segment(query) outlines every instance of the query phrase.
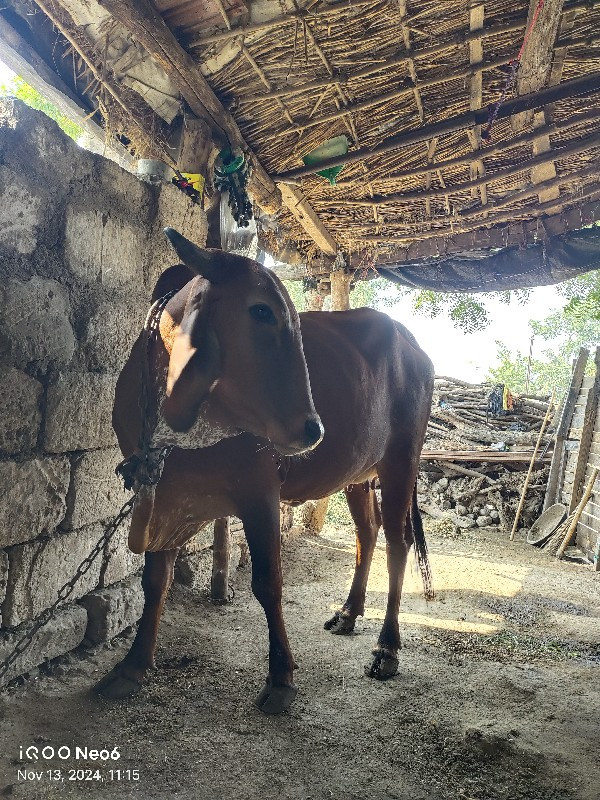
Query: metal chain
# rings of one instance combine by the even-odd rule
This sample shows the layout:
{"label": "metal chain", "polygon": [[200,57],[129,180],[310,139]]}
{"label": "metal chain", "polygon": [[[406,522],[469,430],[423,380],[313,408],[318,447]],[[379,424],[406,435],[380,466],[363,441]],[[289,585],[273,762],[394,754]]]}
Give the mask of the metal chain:
{"label": "metal chain", "polygon": [[140,408],[142,415],[142,426],[140,440],[140,454],[134,454],[119,465],[115,471],[123,478],[126,489],[134,488],[134,493],[126,502],[111,522],[107,524],[103,534],[87,557],[81,562],[72,578],[58,590],[57,597],[53,604],[42,612],[33,625],[17,642],[14,648],[5,660],[0,663],[0,680],[5,676],[10,668],[31,645],[36,633],[52,619],[60,605],[71,595],[79,579],[88,572],[96,558],[100,555],[119,527],[132,511],[135,501],[142,485],[155,485],[160,478],[165,459],[173,448],[166,447],[152,451],[150,445],[155,423],[155,409],[150,409],[149,394],[149,361],[151,344],[159,332],[160,318],[168,302],[176,292],[172,291],[156,301],[149,311],[143,328],[146,338],[146,357],[142,365],[142,383],[140,397]]}
{"label": "metal chain", "polygon": [[127,517],[131,511],[137,496],[137,492],[128,499],[114,519],[107,525],[104,532],[88,556],[81,562],[72,578],[59,589],[57,597],[53,604],[42,613],[28,632],[21,637],[10,654],[0,665],[0,680],[4,677],[12,665],[32,644],[35,634],[52,619],[57,609],[72,593],[78,580],[87,573],[94,561],[114,535],[121,524]]}

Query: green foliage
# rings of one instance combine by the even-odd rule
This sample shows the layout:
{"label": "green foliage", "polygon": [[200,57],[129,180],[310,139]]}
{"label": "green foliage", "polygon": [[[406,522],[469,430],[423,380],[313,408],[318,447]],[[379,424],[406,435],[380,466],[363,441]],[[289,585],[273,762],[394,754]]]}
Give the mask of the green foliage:
{"label": "green foliage", "polygon": [[467,333],[471,333],[485,329],[490,321],[488,311],[485,305],[485,300],[492,297],[503,302],[508,305],[515,300],[522,303],[526,301],[530,290],[509,291],[472,294],[466,293],[436,292],[430,289],[416,290],[400,287],[396,287],[400,294],[407,294],[411,296],[413,308],[417,313],[433,318],[445,313],[453,323],[455,327]]}
{"label": "green foliage", "polygon": [[59,111],[53,104],[48,101],[32,87],[27,84],[22,78],[14,76],[9,83],[0,85],[0,96],[12,96],[20,100],[30,107],[41,111],[56,122],[65,133],[74,140],[78,140],[83,134],[83,129]]}
{"label": "green foliage", "polygon": [[335,494],[330,496],[325,521],[330,524],[338,526],[352,525],[353,521],[349,511],[346,499],[343,491],[340,491]]}
{"label": "green foliage", "polygon": [[306,296],[303,287],[302,281],[298,280],[284,280],[282,282],[286,289],[294,305],[298,312],[306,311]]}
{"label": "green foliage", "polygon": [[[550,393],[555,386],[560,393],[567,390],[570,380],[573,360],[578,354],[581,347],[587,348],[592,355],[596,346],[600,343],[600,318],[597,312],[597,307],[592,302],[587,306],[587,295],[583,295],[586,302],[576,302],[581,296],[573,295],[568,305],[562,310],[551,314],[542,321],[531,320],[529,324],[535,342],[546,342],[549,346],[531,360],[531,369],[529,391],[536,393]],[[499,365],[489,371],[488,378],[494,382],[505,383],[515,392],[525,392],[526,380],[528,356],[518,351],[513,353],[501,343],[497,342]],[[587,307],[591,307],[594,313],[590,315],[583,310]],[[588,370],[593,369],[593,360],[589,359]],[[588,282],[583,282],[584,287],[588,287]]]}

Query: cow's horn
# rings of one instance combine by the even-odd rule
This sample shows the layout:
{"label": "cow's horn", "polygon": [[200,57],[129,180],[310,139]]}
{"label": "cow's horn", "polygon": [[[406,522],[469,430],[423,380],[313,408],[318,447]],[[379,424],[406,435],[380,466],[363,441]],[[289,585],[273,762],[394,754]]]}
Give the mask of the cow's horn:
{"label": "cow's horn", "polygon": [[164,232],[171,243],[182,262],[195,273],[214,283],[222,282],[227,276],[222,264],[213,255],[210,250],[204,249],[197,246],[171,227],[165,227]]}

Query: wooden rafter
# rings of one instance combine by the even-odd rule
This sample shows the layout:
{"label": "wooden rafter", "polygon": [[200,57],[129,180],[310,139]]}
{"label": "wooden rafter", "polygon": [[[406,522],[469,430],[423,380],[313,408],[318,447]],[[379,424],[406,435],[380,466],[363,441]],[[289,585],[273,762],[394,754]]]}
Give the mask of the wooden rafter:
{"label": "wooden rafter", "polygon": [[373,61],[372,64],[353,71],[336,73],[333,77],[284,87],[266,92],[244,94],[238,100],[243,103],[253,103],[325,88],[337,83],[343,86],[350,82],[360,80],[379,72],[385,71],[418,59],[430,59],[434,56],[449,52],[461,47],[477,38],[485,38],[497,36],[523,29],[526,21],[524,17],[520,20],[506,25],[491,26],[480,31],[448,37],[443,43],[423,48],[414,48],[387,59],[383,62]]}
{"label": "wooden rafter", "polygon": [[[128,29],[162,67],[178,88],[194,114],[200,117],[208,116],[219,128],[225,131],[231,145],[251,152],[232,116],[225,110],[189,55],[181,46],[149,0],[99,0],[100,4]],[[281,193],[260,163],[257,157],[253,154],[254,167],[249,188],[259,205],[270,214],[279,210],[282,200]],[[317,232],[321,241],[333,240],[306,199],[302,200],[303,217],[311,222],[308,226],[303,226],[309,235],[318,243],[314,237]]]}
{"label": "wooden rafter", "polygon": [[[586,123],[600,121],[600,109],[591,109],[593,110],[574,115],[560,122],[552,122],[533,132],[526,132],[508,140],[489,144],[482,151],[482,157],[494,156],[508,151],[524,144],[531,144],[538,135],[553,135]],[[389,179],[398,180],[427,174],[431,168],[428,164],[418,167],[412,167],[405,171],[395,172],[389,175]],[[436,162],[436,170],[443,170],[469,163],[472,157],[471,153]],[[338,181],[337,186],[339,190],[363,184],[363,180],[355,180],[349,181]]]}
{"label": "wooden rafter", "polygon": [[[298,122],[296,127],[280,131],[278,135],[283,136],[293,132],[300,132],[304,129],[334,121],[353,112],[362,112],[376,106],[396,100],[414,93],[414,91],[435,86],[456,80],[471,78],[479,74],[484,70],[492,70],[505,65],[510,61],[510,57],[502,57],[482,66],[471,67],[450,74],[445,70],[432,78],[412,83],[412,78],[402,86],[389,92],[348,105],[341,110],[320,116],[316,119],[306,119]],[[481,108],[481,101],[479,101],[477,108]]]}
{"label": "wooden rafter", "polygon": [[[548,84],[552,64],[554,44],[556,40],[564,4],[564,0],[545,0],[540,8],[539,0],[530,0],[528,19],[529,33],[520,62],[516,86],[516,92],[518,96],[538,91]],[[520,114],[515,116],[512,122],[514,131],[519,130],[531,119],[531,114]]]}
{"label": "wooden rafter", "polygon": [[550,152],[544,151],[526,161],[520,161],[510,166],[476,179],[436,189],[418,190],[386,195],[376,195],[369,199],[343,199],[327,201],[322,201],[319,205],[323,207],[336,207],[345,206],[366,207],[379,206],[419,200],[429,201],[434,198],[443,197],[477,189],[483,185],[503,180],[520,173],[549,163],[553,163],[555,159],[585,152],[593,148],[600,147],[600,133],[596,133],[582,139],[578,137]]}
{"label": "wooden rafter", "polygon": [[312,12],[302,9],[258,23],[251,24],[241,27],[232,28],[228,30],[196,37],[189,42],[190,48],[226,41],[237,36],[248,36],[252,34],[264,32],[272,29],[302,21],[314,20],[329,17],[370,5],[374,5],[374,0],[355,0],[349,5],[340,3],[325,10]]}
{"label": "wooden rafter", "polygon": [[[476,124],[483,124],[487,119],[488,110],[482,109],[478,111],[472,111],[390,137],[381,144],[370,149],[364,148],[321,162],[320,169],[356,162],[383,153],[392,152],[406,146],[430,139],[435,136],[466,129]],[[557,86],[549,87],[538,92],[512,99],[504,103],[498,110],[497,118],[506,118],[522,111],[532,109],[570,97],[586,96],[600,91],[600,70],[562,83]],[[285,172],[275,178],[278,182],[293,179],[310,174],[314,171],[313,167],[302,166]]]}
{"label": "wooden rafter", "polygon": [[320,249],[327,255],[335,256],[337,251],[337,245],[334,239],[327,231],[319,219],[316,213],[304,197],[301,191],[294,187],[283,184],[280,187],[283,201],[292,214],[312,238]]}
{"label": "wooden rafter", "polygon": [[[422,100],[418,84],[418,80],[414,60],[409,57],[406,62],[409,74],[413,84],[412,90],[420,121],[424,122],[424,112]],[[401,20],[401,30],[405,48],[408,53],[411,49],[410,34],[410,30],[407,24],[408,18],[408,0],[398,0],[398,4]]]}
{"label": "wooden rafter", "polygon": [[[463,232],[457,229],[452,229],[452,235],[447,234],[450,229],[438,229],[437,236],[434,231],[426,231],[435,234],[424,239],[413,239],[409,236],[403,239],[386,239],[381,236],[379,241],[366,242],[367,246],[378,249],[378,264],[398,264],[432,258],[440,259],[468,251],[481,251],[512,246],[522,246],[527,243],[578,229],[597,220],[600,216],[600,200],[584,200],[576,206],[557,213],[542,213],[537,218],[508,220],[503,224],[491,225],[489,220],[483,220],[481,224],[488,227],[475,227]],[[363,265],[364,254],[359,251],[350,257],[350,264],[354,269]],[[384,249],[378,245],[386,245]]]}
{"label": "wooden rafter", "polygon": [[[497,214],[493,218],[472,222],[457,218],[455,224],[442,228],[398,234],[393,233],[376,236],[365,235],[360,237],[361,244],[375,243],[414,242],[425,239],[452,237],[458,234],[476,230],[491,224],[497,225],[501,223],[512,222],[520,217],[535,218],[544,216],[556,208],[556,202],[554,200],[534,207],[521,208]],[[571,201],[580,203],[585,198],[600,198],[600,184],[594,183],[586,186]],[[564,178],[554,179],[567,182],[574,176],[572,174]],[[536,194],[537,189],[532,191],[528,196]],[[521,198],[514,196],[514,202]],[[597,165],[592,170],[598,171]]]}
{"label": "wooden rafter", "polygon": [[[470,110],[476,110],[482,107],[483,71],[480,66],[483,61],[483,39],[479,37],[469,42],[469,61],[471,65],[477,65],[470,79]],[[469,14],[471,32],[482,31],[484,24],[485,8],[484,1],[471,6]],[[467,131],[472,150],[476,152],[480,150],[482,142],[480,124]],[[470,164],[470,176],[472,181],[485,176],[485,169],[483,159],[477,158]],[[482,183],[479,188],[482,206],[487,203],[486,183]],[[473,189],[473,197],[477,197],[477,189]]]}

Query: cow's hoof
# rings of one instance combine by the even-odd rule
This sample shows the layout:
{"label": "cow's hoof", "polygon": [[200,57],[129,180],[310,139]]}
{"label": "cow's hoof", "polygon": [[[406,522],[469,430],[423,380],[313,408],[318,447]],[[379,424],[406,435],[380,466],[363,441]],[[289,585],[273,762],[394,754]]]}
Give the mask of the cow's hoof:
{"label": "cow's hoof", "polygon": [[399,660],[391,651],[386,648],[378,648],[373,651],[373,658],[370,664],[365,667],[365,674],[370,677],[380,680],[385,680],[392,677],[398,672]]}
{"label": "cow's hoof", "polygon": [[141,690],[143,684],[141,679],[137,678],[130,674],[126,674],[125,669],[122,664],[117,664],[110,672],[95,685],[94,691],[105,699],[114,700],[126,699],[135,695]]}
{"label": "cow's hoof", "polygon": [[279,714],[289,709],[297,694],[298,689],[294,686],[272,686],[268,681],[256,699],[255,704],[261,711],[267,714]]}
{"label": "cow's hoof", "polygon": [[324,623],[324,629],[329,631],[334,634],[343,635],[349,634],[353,632],[355,627],[355,619],[346,615],[342,612],[336,611],[333,617]]}

